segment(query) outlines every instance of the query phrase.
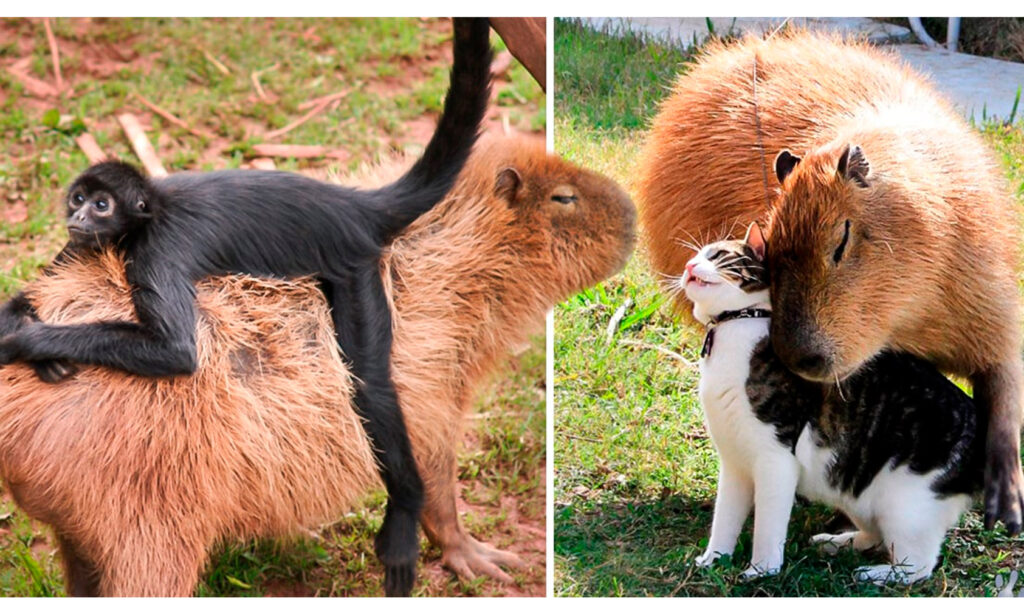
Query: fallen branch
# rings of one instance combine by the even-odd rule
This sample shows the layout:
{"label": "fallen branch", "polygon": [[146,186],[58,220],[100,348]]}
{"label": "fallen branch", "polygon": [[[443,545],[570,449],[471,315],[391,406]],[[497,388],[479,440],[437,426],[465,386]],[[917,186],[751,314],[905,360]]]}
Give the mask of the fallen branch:
{"label": "fallen branch", "polygon": [[687,359],[680,354],[664,347],[642,342],[624,339],[620,339],[618,344],[636,347],[649,350],[655,350],[661,353],[676,359],[680,361],[688,367],[694,367],[698,364]]}
{"label": "fallen branch", "polygon": [[56,88],[58,92],[62,92],[64,88],[60,67],[59,51],[57,42],[50,23],[50,18],[44,18],[43,20],[47,38],[49,43],[56,83]]}
{"label": "fallen branch", "polygon": [[209,51],[204,48],[200,47],[201,52],[210,63],[214,65],[214,67],[224,75],[226,76],[230,74],[230,69],[225,65],[214,57]]}
{"label": "fallen branch", "polygon": [[126,113],[118,116],[117,118],[130,142],[134,151],[141,161],[149,174],[154,177],[164,177],[169,175],[159,159],[137,117],[131,114]]}
{"label": "fallen branch", "polygon": [[346,89],[335,93],[308,100],[298,105],[298,110],[305,110],[319,105],[326,102],[331,102],[345,97],[352,92],[353,88],[346,88]]}
{"label": "fallen branch", "polygon": [[275,63],[270,67],[251,72],[251,79],[259,97],[265,101],[269,101],[270,99],[262,87],[259,78],[266,72],[274,70],[279,66],[279,63]]}
{"label": "fallen branch", "polygon": [[106,154],[102,151],[94,137],[86,131],[75,138],[75,142],[87,157],[90,163],[93,164],[103,161],[107,158]]}
{"label": "fallen branch", "polygon": [[45,81],[35,78],[28,73],[31,57],[26,57],[10,65],[7,69],[8,73],[20,82],[28,94],[34,97],[41,98],[54,97],[59,93],[53,85]]}
{"label": "fallen branch", "polygon": [[632,298],[627,298],[625,302],[615,311],[606,329],[606,337],[608,342],[611,341],[619,324],[624,317],[626,313],[631,306],[633,302]]}
{"label": "fallen branch", "polygon": [[324,100],[317,104],[314,108],[298,119],[287,125],[277,130],[271,131],[264,136],[268,139],[273,139],[283,135],[293,130],[324,110],[329,104],[331,100]]}
{"label": "fallen branch", "polygon": [[184,121],[162,108],[153,103],[137,92],[133,91],[131,94],[152,111],[170,123],[179,127],[197,136],[211,140],[215,139],[216,135],[208,131],[192,127]]}

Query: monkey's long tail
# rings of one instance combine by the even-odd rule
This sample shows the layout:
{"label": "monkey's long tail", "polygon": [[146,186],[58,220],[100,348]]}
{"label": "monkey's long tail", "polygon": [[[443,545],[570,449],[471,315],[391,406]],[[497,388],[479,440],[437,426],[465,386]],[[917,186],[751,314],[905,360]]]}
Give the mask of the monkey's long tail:
{"label": "monkey's long tail", "polygon": [[421,158],[397,181],[379,190],[374,198],[379,215],[381,244],[387,244],[407,226],[442,200],[454,183],[478,137],[490,96],[490,72],[493,54],[489,41],[489,24],[487,18],[453,18],[454,60],[442,115],[436,129]]}

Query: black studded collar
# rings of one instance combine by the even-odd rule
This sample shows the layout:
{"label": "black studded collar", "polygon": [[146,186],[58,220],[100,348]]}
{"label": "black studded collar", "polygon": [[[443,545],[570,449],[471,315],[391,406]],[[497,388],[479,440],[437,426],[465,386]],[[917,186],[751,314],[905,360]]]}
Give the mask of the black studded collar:
{"label": "black studded collar", "polygon": [[748,307],[740,310],[728,311],[724,311],[717,316],[712,318],[707,325],[707,331],[700,355],[702,359],[709,356],[713,345],[715,328],[720,324],[729,320],[753,318],[771,318],[771,311],[768,309],[752,307]]}

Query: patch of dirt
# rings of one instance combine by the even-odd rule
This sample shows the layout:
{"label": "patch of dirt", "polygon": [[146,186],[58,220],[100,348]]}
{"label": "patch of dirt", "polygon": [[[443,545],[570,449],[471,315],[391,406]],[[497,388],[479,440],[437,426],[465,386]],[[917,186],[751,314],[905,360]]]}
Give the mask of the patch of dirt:
{"label": "patch of dirt", "polygon": [[0,209],[0,217],[7,223],[12,224],[24,222],[28,216],[27,204],[23,201],[17,200],[7,204]]}
{"label": "patch of dirt", "polygon": [[264,595],[268,597],[312,597],[316,595],[315,591],[305,584],[301,582],[297,582],[274,579],[266,582],[263,586]]}

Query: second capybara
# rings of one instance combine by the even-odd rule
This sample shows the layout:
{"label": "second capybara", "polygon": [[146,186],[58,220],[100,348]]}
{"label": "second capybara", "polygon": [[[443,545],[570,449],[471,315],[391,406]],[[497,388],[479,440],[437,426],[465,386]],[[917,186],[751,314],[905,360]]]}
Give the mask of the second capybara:
{"label": "second capybara", "polygon": [[[199,368],[195,376],[148,380],[88,366],[60,385],[43,384],[28,366],[17,364],[0,369],[0,475],[26,514],[53,526],[63,559],[68,593],[79,595],[191,595],[212,547],[219,541],[284,534],[340,516],[352,501],[379,484],[370,448],[355,414],[344,399],[352,397],[324,301],[315,284],[232,277],[205,280],[197,289]],[[555,302],[618,271],[633,250],[635,213],[631,201],[616,184],[545,153],[542,142],[513,138],[482,138],[447,199],[409,229],[385,256],[383,274],[394,309],[393,373],[427,496],[422,520],[428,537],[443,550],[443,562],[463,578],[483,574],[509,580],[500,566],[517,565],[517,557],[478,541],[462,528],[456,509],[456,459],[461,423],[482,378],[508,349],[521,343]],[[25,288],[43,320],[66,323],[132,315],[121,262],[111,257],[68,263]]]}
{"label": "second capybara", "polygon": [[885,348],[903,350],[932,361],[946,371],[971,378],[980,408],[989,411],[985,500],[986,523],[1003,520],[1012,534],[1021,529],[1022,481],[1019,453],[1023,373],[1020,298],[1016,283],[1020,240],[1013,204],[994,156],[979,136],[927,81],[888,54],[865,44],[843,42],[831,36],[798,32],[711,46],[693,68],[680,78],[654,123],[644,160],[639,201],[654,266],[664,274],[678,275],[692,251],[680,245],[739,235],[752,220],[768,223],[768,261],[772,276],[773,344],[786,365],[807,378],[840,380]]}

